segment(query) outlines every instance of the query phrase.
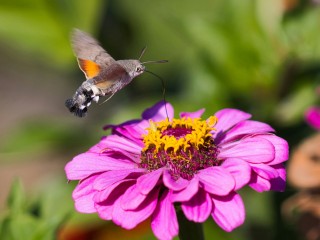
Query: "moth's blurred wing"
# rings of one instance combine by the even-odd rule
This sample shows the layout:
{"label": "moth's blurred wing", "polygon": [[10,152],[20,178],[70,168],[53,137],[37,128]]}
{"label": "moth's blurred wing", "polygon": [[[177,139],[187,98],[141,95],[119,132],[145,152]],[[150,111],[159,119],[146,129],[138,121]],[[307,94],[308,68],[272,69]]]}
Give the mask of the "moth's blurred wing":
{"label": "moth's blurred wing", "polygon": [[75,54],[78,59],[79,67],[85,74],[87,78],[91,78],[98,75],[101,69],[109,67],[112,64],[116,62],[100,45],[95,39],[86,33],[78,29],[74,29],[72,33],[72,46]]}

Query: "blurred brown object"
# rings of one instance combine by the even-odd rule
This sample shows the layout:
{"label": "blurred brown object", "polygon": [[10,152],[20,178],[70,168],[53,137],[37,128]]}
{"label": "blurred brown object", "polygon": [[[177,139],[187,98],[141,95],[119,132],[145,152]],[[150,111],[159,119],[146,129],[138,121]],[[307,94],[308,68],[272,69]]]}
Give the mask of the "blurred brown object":
{"label": "blurred brown object", "polygon": [[126,230],[121,228],[113,223],[109,221],[105,222],[105,221],[99,223],[95,222],[91,223],[79,224],[70,223],[62,227],[59,232],[57,238],[59,240],[115,240],[128,239],[132,240],[145,239],[149,239],[152,234],[150,226],[150,219],[147,219],[135,228],[131,230]]}
{"label": "blurred brown object", "polygon": [[287,221],[294,223],[300,233],[308,240],[320,240],[320,132],[303,141],[294,152],[289,162],[288,171],[288,182],[299,190],[299,192],[290,198],[286,200],[282,206],[282,212]]}
{"label": "blurred brown object", "polygon": [[304,140],[300,145],[294,152],[289,162],[288,171],[288,182],[293,186],[299,189],[320,189],[320,133],[318,133]]}
{"label": "blurred brown object", "polygon": [[295,8],[299,5],[299,0],[283,0],[282,2],[284,10],[287,11],[289,11]]}

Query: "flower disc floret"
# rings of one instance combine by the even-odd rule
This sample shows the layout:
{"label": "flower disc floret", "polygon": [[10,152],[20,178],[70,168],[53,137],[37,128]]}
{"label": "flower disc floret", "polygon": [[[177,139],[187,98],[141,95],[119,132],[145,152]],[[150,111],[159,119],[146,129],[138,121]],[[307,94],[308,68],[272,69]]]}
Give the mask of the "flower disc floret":
{"label": "flower disc floret", "polygon": [[219,161],[216,158],[218,149],[214,144],[214,140],[212,136],[212,132],[217,121],[217,117],[213,116],[206,121],[202,120],[199,118],[189,118],[174,119],[170,122],[168,119],[158,122],[154,122],[150,119],[150,127],[147,129],[148,133],[143,136],[144,147],[141,154],[141,161],[140,166],[149,170],[150,171],[166,166],[170,169],[172,175],[176,179],[180,177],[187,179],[191,179],[196,171],[207,167],[219,165]]}

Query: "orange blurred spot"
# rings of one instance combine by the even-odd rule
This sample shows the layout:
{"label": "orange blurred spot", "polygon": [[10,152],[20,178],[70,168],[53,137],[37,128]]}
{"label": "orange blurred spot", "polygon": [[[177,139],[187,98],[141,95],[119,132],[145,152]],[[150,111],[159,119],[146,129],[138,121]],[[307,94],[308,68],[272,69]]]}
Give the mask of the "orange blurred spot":
{"label": "orange blurred spot", "polygon": [[100,66],[96,63],[92,61],[84,59],[80,59],[79,57],[78,61],[80,69],[84,72],[87,78],[92,78],[98,75],[100,71]]}

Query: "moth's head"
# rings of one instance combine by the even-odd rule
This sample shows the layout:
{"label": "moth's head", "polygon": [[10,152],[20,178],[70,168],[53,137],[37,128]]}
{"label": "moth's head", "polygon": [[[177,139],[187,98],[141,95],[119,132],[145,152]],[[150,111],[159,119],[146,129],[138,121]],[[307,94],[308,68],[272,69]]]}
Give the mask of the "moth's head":
{"label": "moth's head", "polygon": [[127,60],[127,63],[125,67],[127,71],[131,78],[137,77],[145,71],[145,66],[138,60]]}

